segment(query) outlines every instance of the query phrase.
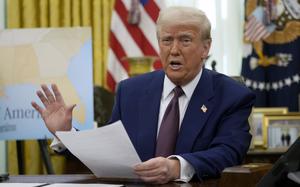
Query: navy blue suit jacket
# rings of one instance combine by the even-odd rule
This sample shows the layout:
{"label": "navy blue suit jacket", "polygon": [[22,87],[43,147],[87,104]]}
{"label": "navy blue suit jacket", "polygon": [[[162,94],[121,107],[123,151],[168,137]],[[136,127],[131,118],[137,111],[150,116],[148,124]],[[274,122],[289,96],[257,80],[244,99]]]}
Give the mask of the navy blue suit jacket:
{"label": "navy blue suit jacket", "polygon": [[[254,94],[241,84],[224,75],[203,68],[203,72],[199,82],[195,89],[183,119],[177,141],[175,154],[181,156],[189,162],[194,168],[199,179],[207,177],[217,177],[225,167],[236,165],[241,163],[248,149],[251,138],[249,131],[248,118],[255,99]],[[121,120],[142,162],[154,157],[156,143],[159,111],[165,73],[161,70],[125,80],[119,83],[112,115],[110,122]],[[202,105],[206,105],[207,111],[203,112],[201,109]]]}

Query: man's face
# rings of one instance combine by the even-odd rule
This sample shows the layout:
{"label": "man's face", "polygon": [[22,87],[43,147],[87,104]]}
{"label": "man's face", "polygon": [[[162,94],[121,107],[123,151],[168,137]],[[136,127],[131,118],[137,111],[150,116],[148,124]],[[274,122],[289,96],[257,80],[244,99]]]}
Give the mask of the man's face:
{"label": "man's face", "polygon": [[207,57],[209,51],[210,45],[210,40],[202,40],[200,31],[196,26],[187,24],[181,25],[172,24],[170,25],[166,25],[161,27],[158,39],[160,50],[160,55],[164,71],[168,77],[174,84],[179,85],[184,85],[188,83],[198,74],[201,69],[203,64],[203,60]]}

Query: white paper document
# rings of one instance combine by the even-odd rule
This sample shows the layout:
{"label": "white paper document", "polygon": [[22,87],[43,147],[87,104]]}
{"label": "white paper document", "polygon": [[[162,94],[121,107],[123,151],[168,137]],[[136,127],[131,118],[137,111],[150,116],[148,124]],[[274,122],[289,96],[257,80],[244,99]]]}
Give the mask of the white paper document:
{"label": "white paper document", "polygon": [[0,187],[37,187],[42,186],[47,183],[0,183]]}
{"label": "white paper document", "polygon": [[67,183],[55,183],[47,186],[48,187],[120,187],[124,185],[105,184],[83,184]]}
{"label": "white paper document", "polygon": [[103,127],[90,130],[79,131],[75,132],[56,132],[56,135],[69,150],[69,151],[79,159],[98,177],[119,178],[125,178],[134,179],[138,177],[133,173],[133,166],[141,162],[141,161],[132,144],[121,121],[117,121],[117,122]]}

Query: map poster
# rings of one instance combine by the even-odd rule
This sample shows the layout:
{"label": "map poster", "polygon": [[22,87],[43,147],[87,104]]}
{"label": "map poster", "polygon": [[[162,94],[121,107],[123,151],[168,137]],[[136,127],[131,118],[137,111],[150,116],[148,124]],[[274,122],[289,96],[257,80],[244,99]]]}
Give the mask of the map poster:
{"label": "map poster", "polygon": [[14,29],[0,30],[0,140],[9,140],[16,139],[20,140],[29,139],[39,139],[52,138],[52,135],[48,131],[40,115],[34,109],[31,105],[31,101],[35,101],[41,106],[43,106],[35,92],[40,89],[40,84],[46,84],[50,87],[52,83],[56,83],[64,98],[66,105],[77,104],[73,111],[73,126],[80,130],[93,128],[93,80],[92,57],[92,52],[91,29],[86,27],[77,28],[23,29]]}

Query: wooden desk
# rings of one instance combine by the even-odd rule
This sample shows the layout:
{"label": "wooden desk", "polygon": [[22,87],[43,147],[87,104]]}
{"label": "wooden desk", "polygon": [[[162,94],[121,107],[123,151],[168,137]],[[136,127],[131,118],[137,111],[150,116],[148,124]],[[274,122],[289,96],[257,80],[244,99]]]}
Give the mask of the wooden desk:
{"label": "wooden desk", "polygon": [[261,149],[251,150],[248,152],[244,163],[275,163],[279,158],[279,157],[287,151],[287,148],[278,149],[278,148],[276,149],[266,149],[268,150]]}
{"label": "wooden desk", "polygon": [[[136,180],[129,180],[111,179],[97,178],[93,175],[89,174],[75,174],[73,175],[24,175],[10,176],[8,180],[4,182],[9,183],[50,183],[48,184],[55,183],[95,183],[116,184],[122,184],[126,186],[137,187],[156,186],[158,185],[154,185],[146,184],[140,181]],[[214,179],[216,180],[207,180],[200,183],[201,182],[180,183],[176,183],[174,182],[163,185],[159,185],[159,186],[164,187],[218,187],[218,179]]]}

